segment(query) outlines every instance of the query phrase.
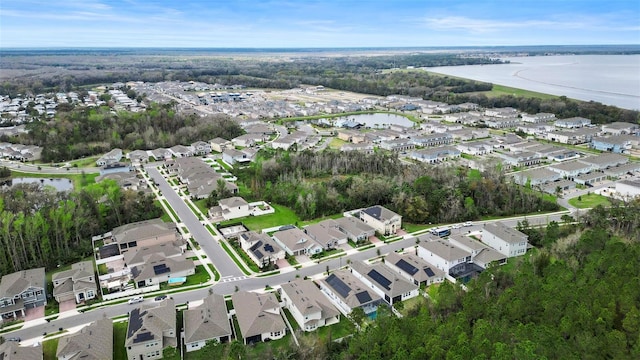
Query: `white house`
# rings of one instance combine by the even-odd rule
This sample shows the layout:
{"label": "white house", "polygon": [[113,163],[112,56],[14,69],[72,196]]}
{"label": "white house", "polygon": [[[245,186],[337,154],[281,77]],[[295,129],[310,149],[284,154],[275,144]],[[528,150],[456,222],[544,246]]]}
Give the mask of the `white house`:
{"label": "white house", "polygon": [[296,228],[279,231],[272,234],[273,238],[279,246],[283,248],[288,254],[293,256],[302,255],[313,255],[322,252],[324,248],[312,238],[301,230]]}
{"label": "white house", "polygon": [[260,294],[244,291],[240,291],[232,294],[232,299],[239,328],[244,344],[248,344],[270,340],[275,340],[280,339],[285,336],[287,328],[282,318],[280,311],[280,305],[277,299],[273,293]]}
{"label": "white house", "polygon": [[513,228],[507,226],[500,222],[485,223],[482,234],[482,242],[488,245],[499,252],[509,257],[520,256],[526,253],[528,242],[528,236],[525,234]]}
{"label": "white house", "polygon": [[412,253],[408,253],[400,255],[395,252],[390,252],[383,260],[386,266],[387,266],[393,271],[404,277],[408,280],[419,286],[426,285],[443,282],[445,278],[445,273],[441,270]]}
{"label": "white house", "polygon": [[455,266],[462,263],[466,263],[471,261],[471,252],[462,249],[443,239],[437,238],[433,238],[429,235],[418,238],[418,256],[427,262],[434,265],[439,269],[448,274],[450,269]]}
{"label": "white house", "polygon": [[362,308],[365,314],[369,315],[376,312],[378,306],[384,300],[361,281],[354,276],[350,271],[342,269],[335,271],[325,279],[319,280],[317,283],[323,293],[327,295],[332,302],[342,313],[347,314],[351,313],[356,308]]}
{"label": "white house", "polygon": [[334,324],[339,322],[340,318],[340,312],[333,306],[331,302],[316,286],[312,281],[306,280],[298,279],[288,283],[282,284],[280,292],[282,301],[284,305],[290,312],[303,331],[312,331],[320,327]]}
{"label": "white house", "polygon": [[398,276],[387,267],[380,263],[369,265],[359,261],[351,263],[352,274],[375,292],[391,305],[395,303],[415,297],[419,295],[418,286],[412,282],[407,280],[400,276]]}
{"label": "white house", "polygon": [[387,235],[396,234],[397,231],[401,229],[402,216],[391,211],[380,205],[376,205],[362,210],[359,213],[359,218],[366,224],[376,229],[380,234]]}

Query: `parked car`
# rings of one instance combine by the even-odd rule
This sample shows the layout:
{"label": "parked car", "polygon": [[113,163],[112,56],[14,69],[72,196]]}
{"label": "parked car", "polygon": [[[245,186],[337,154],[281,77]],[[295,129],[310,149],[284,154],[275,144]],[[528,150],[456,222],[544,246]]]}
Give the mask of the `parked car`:
{"label": "parked car", "polygon": [[462,227],[462,225],[460,224],[456,224],[452,225],[453,230],[454,229],[458,229]]}
{"label": "parked car", "polygon": [[17,337],[12,337],[10,338],[5,339],[8,341],[18,342],[21,342],[21,338]]}
{"label": "parked car", "polygon": [[470,221],[468,221],[463,224],[464,227],[468,227],[473,226],[473,223]]}
{"label": "parked car", "polygon": [[154,298],[154,301],[158,302],[163,300],[166,299],[167,299],[167,295],[159,295]]}
{"label": "parked car", "polygon": [[141,296],[136,296],[132,298],[131,297],[128,301],[128,304],[134,304],[139,303],[144,301],[144,298]]}

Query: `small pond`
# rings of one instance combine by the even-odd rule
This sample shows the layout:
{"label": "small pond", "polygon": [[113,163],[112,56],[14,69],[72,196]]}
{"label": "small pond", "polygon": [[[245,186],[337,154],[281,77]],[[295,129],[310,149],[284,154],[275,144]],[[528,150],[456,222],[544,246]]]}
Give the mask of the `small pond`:
{"label": "small pond", "polygon": [[7,180],[2,183],[3,186],[12,186],[16,184],[25,183],[37,183],[43,186],[50,186],[54,187],[58,191],[69,191],[73,189],[73,184],[72,180],[64,178],[22,178],[18,177]]}

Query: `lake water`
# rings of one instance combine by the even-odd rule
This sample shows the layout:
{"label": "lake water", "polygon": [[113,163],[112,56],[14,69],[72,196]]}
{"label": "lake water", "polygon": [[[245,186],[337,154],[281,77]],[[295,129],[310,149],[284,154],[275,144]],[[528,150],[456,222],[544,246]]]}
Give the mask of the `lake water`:
{"label": "lake water", "polygon": [[511,61],[511,64],[456,66],[427,68],[428,71],[534,91],[588,101],[594,101],[629,109],[640,110],[640,55],[568,55],[560,56],[516,57],[502,59]]}
{"label": "lake water", "polygon": [[414,127],[414,122],[403,116],[393,114],[379,113],[375,113],[373,114],[364,114],[352,115],[344,117],[340,117],[336,119],[336,126],[340,126],[339,124],[346,121],[353,121],[364,125],[364,126],[369,128],[386,127],[389,125],[399,125],[407,127]]}
{"label": "lake water", "polygon": [[21,183],[35,183],[40,184],[43,186],[50,186],[54,187],[58,191],[69,191],[73,189],[73,183],[70,179],[60,178],[13,178],[6,181],[2,185],[10,186]]}

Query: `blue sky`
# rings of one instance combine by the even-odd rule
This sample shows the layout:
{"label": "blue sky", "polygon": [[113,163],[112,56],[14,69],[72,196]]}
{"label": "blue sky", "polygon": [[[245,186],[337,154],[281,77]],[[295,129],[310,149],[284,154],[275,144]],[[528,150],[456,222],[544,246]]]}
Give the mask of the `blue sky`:
{"label": "blue sky", "polygon": [[354,0],[336,1],[278,0],[270,1],[216,0],[0,0],[0,48],[21,47],[318,47],[394,47],[447,46],[618,44],[640,44],[640,0],[508,0],[485,1],[481,0]]}

